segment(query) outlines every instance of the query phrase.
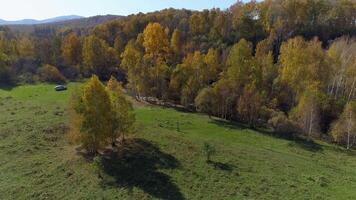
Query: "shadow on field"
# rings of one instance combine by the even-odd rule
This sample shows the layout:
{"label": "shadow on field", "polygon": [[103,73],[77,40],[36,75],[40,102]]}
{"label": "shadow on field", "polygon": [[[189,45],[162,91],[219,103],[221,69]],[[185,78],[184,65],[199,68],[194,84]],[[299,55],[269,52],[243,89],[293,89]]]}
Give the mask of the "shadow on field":
{"label": "shadow on field", "polygon": [[132,139],[126,140],[125,144],[118,148],[118,150],[114,152],[112,151],[106,152],[102,160],[102,168],[104,176],[108,176],[114,181],[105,182],[102,184],[109,186],[126,187],[131,190],[133,187],[137,187],[143,190],[143,191],[156,198],[167,199],[180,200],[184,198],[178,187],[173,182],[169,176],[159,171],[159,169],[173,169],[178,167],[179,165],[178,161],[172,156],[160,151],[158,147],[146,140],[140,139]]}
{"label": "shadow on field", "polygon": [[224,171],[228,171],[229,172],[233,171],[234,166],[230,164],[226,163],[224,163],[213,161],[207,161],[208,164],[211,165],[216,169]]}
{"label": "shadow on field", "polygon": [[249,130],[253,130],[259,133],[265,134],[268,135],[279,138],[280,137],[276,135],[272,132],[263,128],[260,128],[252,127],[248,125],[242,123],[231,121],[226,120],[217,118],[212,118],[212,120],[208,123],[212,123],[219,126],[230,129],[235,130],[245,130],[245,129]]}
{"label": "shadow on field", "polygon": [[14,84],[0,84],[0,89],[3,90],[10,91],[18,85]]}
{"label": "shadow on field", "polygon": [[323,151],[323,149],[321,145],[311,140],[308,140],[304,138],[297,138],[293,140],[295,141],[289,143],[289,146],[297,146],[308,151],[315,152],[319,152]]}
{"label": "shadow on field", "polygon": [[257,128],[252,128],[246,125],[237,122],[233,122],[220,119],[214,119],[208,123],[213,123],[219,126],[221,126],[230,129],[236,130],[240,130],[249,129],[257,131],[257,133],[261,133],[272,137],[286,140],[291,141],[288,146],[297,146],[303,149],[313,152],[319,152],[323,151],[322,145],[321,145],[317,143],[312,140],[307,139],[302,136],[290,135],[280,135],[270,131]]}
{"label": "shadow on field", "polygon": [[236,130],[243,130],[248,128],[249,127],[245,126],[244,125],[239,123],[226,120],[215,118],[211,118],[213,119],[208,122],[225,128]]}

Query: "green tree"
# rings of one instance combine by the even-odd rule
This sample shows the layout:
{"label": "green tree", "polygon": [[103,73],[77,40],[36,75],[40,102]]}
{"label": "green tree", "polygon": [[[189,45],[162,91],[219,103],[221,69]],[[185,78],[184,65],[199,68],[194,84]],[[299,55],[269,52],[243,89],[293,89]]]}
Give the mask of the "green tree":
{"label": "green tree", "polygon": [[206,87],[199,92],[194,101],[195,106],[199,112],[203,112],[208,114],[210,118],[212,114],[213,116],[214,108],[217,104],[216,100],[216,97],[213,89],[209,87]]}
{"label": "green tree", "polygon": [[5,54],[0,52],[0,84],[8,84],[12,82],[12,76],[10,66],[10,58]]}
{"label": "green tree", "polygon": [[207,163],[211,162],[211,156],[215,154],[216,152],[216,150],[214,146],[210,144],[205,142],[203,146],[203,151],[206,156],[206,162],[209,162]]}

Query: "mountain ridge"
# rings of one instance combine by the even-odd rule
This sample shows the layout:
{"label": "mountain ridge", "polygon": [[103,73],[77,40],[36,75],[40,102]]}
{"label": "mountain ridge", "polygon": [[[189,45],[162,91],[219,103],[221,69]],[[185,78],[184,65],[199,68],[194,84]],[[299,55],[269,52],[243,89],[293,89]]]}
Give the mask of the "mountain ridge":
{"label": "mountain ridge", "polygon": [[59,16],[57,17],[40,20],[32,19],[26,19],[10,21],[2,19],[0,19],[0,25],[33,25],[51,23],[61,22],[78,19],[82,19],[86,17],[84,17],[76,15],[68,15],[64,16]]}

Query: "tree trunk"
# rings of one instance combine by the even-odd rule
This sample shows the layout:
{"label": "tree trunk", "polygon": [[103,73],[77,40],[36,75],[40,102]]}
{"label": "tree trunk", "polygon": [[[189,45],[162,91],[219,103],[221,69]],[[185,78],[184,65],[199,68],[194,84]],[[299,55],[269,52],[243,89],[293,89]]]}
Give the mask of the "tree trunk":
{"label": "tree trunk", "polygon": [[353,80],[353,82],[351,86],[350,92],[348,98],[348,102],[351,100],[354,89],[355,84],[356,80],[356,76]]}
{"label": "tree trunk", "polygon": [[310,117],[309,130],[308,134],[308,138],[309,140],[312,132],[313,120],[313,109],[312,107]]}
{"label": "tree trunk", "polygon": [[350,146],[350,140],[351,126],[352,120],[351,122],[352,118],[352,113],[350,110],[349,119],[348,127],[347,136],[347,150],[349,150]]}

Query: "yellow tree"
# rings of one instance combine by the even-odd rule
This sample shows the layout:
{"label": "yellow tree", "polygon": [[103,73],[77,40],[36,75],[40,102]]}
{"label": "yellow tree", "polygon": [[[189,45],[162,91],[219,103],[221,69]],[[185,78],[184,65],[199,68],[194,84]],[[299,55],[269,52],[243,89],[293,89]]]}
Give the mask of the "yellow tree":
{"label": "yellow tree", "polygon": [[107,57],[109,48],[106,42],[103,40],[95,36],[92,35],[87,37],[84,40],[82,53],[83,59],[83,63],[85,66],[87,70],[87,72],[92,72],[96,74],[101,78],[107,76],[108,74],[109,69],[107,65]]}
{"label": "yellow tree", "polygon": [[241,85],[245,83],[249,80],[249,74],[251,73],[252,67],[251,69],[252,51],[252,44],[244,39],[241,39],[238,43],[233,46],[229,54],[226,62],[227,68],[226,76],[233,81],[236,82],[237,85]]}
{"label": "yellow tree", "polygon": [[62,56],[64,60],[65,64],[70,65],[78,65],[81,61],[82,55],[82,47],[80,39],[77,37],[75,33],[70,33],[64,38],[61,49],[62,51]]}
{"label": "yellow tree", "polygon": [[199,92],[194,101],[195,106],[199,112],[203,112],[206,113],[211,117],[214,113],[217,102],[216,101],[216,97],[214,91],[211,87],[207,87],[205,88],[204,88]]}
{"label": "yellow tree", "polygon": [[244,90],[237,103],[237,107],[238,117],[244,122],[248,123],[250,126],[255,127],[258,120],[260,116],[260,111],[263,104],[263,98],[262,96],[257,89],[254,84],[250,84],[246,86],[245,86]]}
{"label": "yellow tree", "polygon": [[168,74],[168,67],[166,63],[167,57],[169,51],[169,47],[168,36],[163,27],[158,23],[149,23],[145,29],[143,33],[143,45],[145,49],[144,61],[144,65],[148,67],[148,74],[149,80],[151,91],[150,89],[151,94],[157,97],[162,97],[166,95],[166,89],[168,88],[167,84]]}
{"label": "yellow tree", "polygon": [[327,55],[329,59],[331,66],[332,76],[329,82],[328,89],[328,94],[333,96],[336,98],[341,97],[341,96],[348,99],[348,101],[354,99],[356,87],[356,39],[346,37],[342,37],[335,40],[327,51]]}
{"label": "yellow tree", "polygon": [[118,83],[116,79],[113,77],[111,77],[107,85],[107,89],[110,94],[113,119],[112,134],[112,145],[115,146],[115,142],[118,137],[121,136],[123,142],[125,139],[125,134],[127,134],[133,131],[133,125],[135,121],[135,116],[133,111],[133,107],[130,101],[126,99],[123,89],[120,83]]}
{"label": "yellow tree", "polygon": [[172,35],[171,40],[171,48],[174,54],[179,55],[181,54],[182,40],[181,31],[179,29],[175,29]]}
{"label": "yellow tree", "polygon": [[72,103],[75,113],[79,116],[80,120],[73,119],[71,121],[73,129],[78,131],[77,136],[77,141],[81,143],[90,153],[97,153],[97,150],[107,144],[108,140],[111,136],[113,120],[111,105],[110,96],[105,87],[99,80],[97,76],[94,75],[84,86],[80,93],[76,97]]}
{"label": "yellow tree", "polygon": [[149,23],[145,29],[143,33],[143,39],[144,39],[143,43],[145,50],[145,56],[156,59],[156,58],[161,57],[165,57],[168,52],[169,48],[168,36],[163,27],[158,23]]}
{"label": "yellow tree", "polygon": [[203,34],[206,30],[206,24],[207,24],[206,20],[203,15],[204,14],[198,13],[194,13],[189,19],[189,28],[192,35],[196,35]]}
{"label": "yellow tree", "polygon": [[331,132],[331,134],[334,140],[335,141],[341,144],[346,144],[346,148],[349,149],[355,144],[356,140],[356,101],[351,101],[345,106],[344,110],[337,121],[333,124]]}
{"label": "yellow tree", "polygon": [[35,47],[33,42],[30,38],[26,37],[22,37],[17,43],[17,48],[19,56],[19,57],[24,58],[34,58],[35,54]]}
{"label": "yellow tree", "polygon": [[296,37],[285,42],[281,47],[281,53],[279,59],[281,66],[280,77],[282,82],[291,87],[297,96],[302,94],[307,86],[314,82],[319,82],[321,89],[325,89],[329,81],[330,73],[330,69],[327,63],[326,55],[322,47],[320,42],[316,39],[309,42],[304,41],[303,37]]}
{"label": "yellow tree", "polygon": [[308,86],[300,97],[297,105],[292,111],[291,115],[292,117],[297,123],[303,132],[303,133],[307,135],[308,139],[319,134],[320,132],[319,121],[320,123],[320,114],[321,100],[322,94],[320,91],[320,87],[318,83],[313,83],[309,86]]}
{"label": "yellow tree", "polygon": [[136,47],[138,45],[135,45],[135,41],[131,40],[126,46],[124,51],[121,55],[122,60],[121,61],[121,68],[125,70],[127,74],[128,83],[128,87],[135,93],[136,98],[140,98],[140,97],[144,92],[145,94],[147,84],[145,84],[147,79],[147,75],[145,67],[143,65],[143,55],[141,51]]}
{"label": "yellow tree", "polygon": [[220,71],[221,73],[221,68],[219,62],[219,56],[218,51],[212,48],[210,48],[204,59],[207,66],[209,81],[216,81],[218,78]]}

